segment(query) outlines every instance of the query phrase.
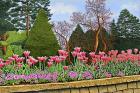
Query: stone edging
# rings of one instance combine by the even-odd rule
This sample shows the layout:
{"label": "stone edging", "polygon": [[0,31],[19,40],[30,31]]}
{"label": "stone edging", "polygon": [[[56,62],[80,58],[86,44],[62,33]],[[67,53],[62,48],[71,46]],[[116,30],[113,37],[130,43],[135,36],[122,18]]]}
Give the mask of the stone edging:
{"label": "stone edging", "polygon": [[34,91],[49,90],[59,89],[63,89],[76,88],[89,87],[98,86],[109,85],[116,84],[125,83],[137,81],[140,81],[140,75],[134,75],[132,76],[116,77],[110,78],[98,79],[94,80],[90,80],[76,81],[72,82],[58,83],[51,83],[41,84],[25,85],[21,85],[5,86],[0,86],[0,93],[15,92],[19,92],[23,91],[21,92]]}

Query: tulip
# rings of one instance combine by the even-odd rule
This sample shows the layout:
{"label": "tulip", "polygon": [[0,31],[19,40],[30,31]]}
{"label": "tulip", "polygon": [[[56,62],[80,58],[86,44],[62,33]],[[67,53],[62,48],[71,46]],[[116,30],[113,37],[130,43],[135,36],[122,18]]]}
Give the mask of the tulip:
{"label": "tulip", "polygon": [[39,62],[45,62],[47,58],[46,56],[44,57],[37,57]]}
{"label": "tulip", "polygon": [[17,59],[19,55],[15,54],[14,53],[12,57],[15,59]]}
{"label": "tulip", "polygon": [[67,66],[63,66],[64,71],[65,70],[68,70],[69,67]]}
{"label": "tulip", "polygon": [[50,67],[53,65],[53,62],[47,62],[47,66]]}
{"label": "tulip", "polygon": [[24,60],[24,58],[22,57],[17,58],[15,59],[17,63],[23,62]]}
{"label": "tulip", "polygon": [[23,53],[25,57],[28,57],[30,55],[30,51],[24,51]]}
{"label": "tulip", "polygon": [[11,57],[9,57],[8,60],[11,61],[15,61],[15,58]]}
{"label": "tulip", "polygon": [[95,52],[91,52],[89,53],[90,57],[94,58],[95,56]]}
{"label": "tulip", "polygon": [[1,57],[0,60],[0,62],[3,62],[4,61]]}
{"label": "tulip", "polygon": [[57,63],[60,63],[62,61],[59,57],[55,59],[56,64]]}
{"label": "tulip", "polygon": [[77,52],[73,51],[74,52],[71,52],[73,57],[76,57],[77,56]]}
{"label": "tulip", "polygon": [[28,65],[30,65],[30,66],[35,64],[39,61],[34,58],[30,56],[29,57],[27,60]]}
{"label": "tulip", "polygon": [[79,47],[75,47],[74,50],[76,52],[80,52],[81,50],[81,48]]}
{"label": "tulip", "polygon": [[2,62],[0,62],[0,68],[4,67],[5,64]]}
{"label": "tulip", "polygon": [[6,59],[5,65],[10,65],[12,62],[13,61],[7,60]]}
{"label": "tulip", "polygon": [[136,54],[138,53],[138,49],[136,47],[134,50],[135,55]]}
{"label": "tulip", "polygon": [[128,49],[127,52],[127,54],[132,54],[132,49]]}

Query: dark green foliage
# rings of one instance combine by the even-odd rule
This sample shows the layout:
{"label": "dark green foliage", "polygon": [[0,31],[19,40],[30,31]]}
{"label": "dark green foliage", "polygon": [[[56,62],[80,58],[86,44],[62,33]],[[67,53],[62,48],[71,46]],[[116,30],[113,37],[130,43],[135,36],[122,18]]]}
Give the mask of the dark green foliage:
{"label": "dark green foliage", "polygon": [[10,12],[9,10],[10,17],[11,15],[10,21],[11,19],[11,23],[13,23],[17,30],[25,30],[26,28],[26,23],[25,25],[26,21],[26,16],[29,15],[30,17],[30,21],[29,19],[30,25],[31,28],[31,24],[32,26],[36,18],[36,14],[37,15],[39,9],[43,8],[45,10],[46,16],[47,14],[49,21],[51,18],[52,13],[51,15],[50,10],[49,8],[48,10],[48,7],[50,3],[50,1],[48,0],[11,0],[13,1],[12,3],[12,7]]}
{"label": "dark green foliage", "polygon": [[123,50],[131,48],[140,48],[140,22],[138,18],[133,15],[126,9],[125,9],[121,11],[117,24],[117,30],[118,34],[117,41],[117,45],[115,47],[116,49]]}
{"label": "dark green foliage", "polygon": [[94,45],[93,47],[95,40],[95,32],[91,30],[88,30],[85,34],[87,43],[86,48],[86,50],[90,51],[94,51],[93,50]]}
{"label": "dark green foliage", "polygon": [[70,35],[69,44],[71,50],[72,50],[76,47],[81,47],[83,49],[87,48],[85,47],[86,45],[86,38],[84,34],[83,30],[79,24],[78,24],[75,30],[75,32],[74,30],[71,36]]}
{"label": "dark green foliage", "polygon": [[8,20],[8,15],[7,11],[10,9],[10,5],[11,5],[9,1],[10,0],[1,0],[0,3],[0,34],[4,34],[7,30],[8,31],[14,30],[14,26],[9,22],[8,22],[7,18]]}
{"label": "dark green foliage", "polygon": [[115,49],[115,46],[117,46],[118,38],[119,33],[118,33],[116,24],[114,19],[113,19],[110,25],[110,39],[111,47],[109,48],[114,49]]}
{"label": "dark green foliage", "polygon": [[130,13],[127,9],[123,9],[125,10],[122,10],[118,19],[117,26],[117,27],[119,34],[120,37],[129,39],[130,38],[136,38],[140,37],[140,32],[139,34],[140,30],[140,26],[139,19],[135,16]]}
{"label": "dark green foliage", "polygon": [[29,36],[25,44],[25,48],[31,51],[31,55],[36,56],[34,57],[39,56],[47,56],[54,55],[58,52],[57,51],[59,48],[58,42],[52,30],[52,25],[47,21],[49,21],[47,16],[44,10],[42,8],[39,12],[39,13],[33,26],[31,29]]}

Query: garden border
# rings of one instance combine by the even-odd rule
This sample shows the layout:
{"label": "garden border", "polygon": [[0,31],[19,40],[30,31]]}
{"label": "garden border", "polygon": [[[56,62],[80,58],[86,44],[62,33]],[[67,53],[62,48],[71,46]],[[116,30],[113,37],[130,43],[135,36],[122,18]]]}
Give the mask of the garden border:
{"label": "garden border", "polygon": [[126,83],[140,81],[140,75],[134,75],[130,76],[118,77],[109,78],[97,79],[93,80],[89,80],[77,81],[71,82],[57,83],[53,83],[39,84],[25,85],[21,85],[5,86],[0,86],[0,93],[16,92],[21,92],[36,91],[50,90],[61,89],[65,89],[76,88],[91,87],[97,86],[110,85],[117,84]]}

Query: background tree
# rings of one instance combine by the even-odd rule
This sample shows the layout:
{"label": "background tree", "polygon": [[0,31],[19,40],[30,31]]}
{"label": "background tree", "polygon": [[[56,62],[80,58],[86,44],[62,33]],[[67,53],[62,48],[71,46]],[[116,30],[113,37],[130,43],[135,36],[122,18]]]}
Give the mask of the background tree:
{"label": "background tree", "polygon": [[7,54],[6,53],[6,44],[5,46],[4,41],[6,41],[7,37],[8,37],[6,33],[7,31],[11,31],[14,30],[14,26],[8,21],[8,15],[7,11],[8,11],[11,5],[12,4],[8,1],[10,0],[1,0],[0,3],[0,42],[1,40],[0,45],[1,49],[2,47],[3,55]]}
{"label": "background tree", "polygon": [[58,38],[59,42],[60,45],[62,49],[66,49],[68,52],[70,49],[68,42],[70,36],[73,28],[73,27],[74,26],[69,23],[65,21],[62,21],[54,23],[54,31],[56,34]]}
{"label": "background tree", "polygon": [[117,48],[121,50],[124,49],[139,47],[140,47],[140,42],[139,44],[140,40],[139,42],[140,38],[140,22],[138,18],[130,13],[127,9],[123,9],[120,13],[120,15],[118,19],[117,25],[117,29],[119,30],[117,30],[119,34],[118,36],[119,38],[119,43],[121,45]]}
{"label": "background tree", "polygon": [[50,12],[50,8],[49,10],[48,7],[50,3],[50,1],[48,0],[12,0],[12,6],[10,10],[9,11],[11,19],[11,23],[13,23],[17,30],[25,30],[26,28],[27,32],[27,37],[29,34],[29,30],[31,26],[31,24],[32,26],[34,22],[39,9],[42,8],[45,10],[45,14],[47,15],[49,20],[50,20],[51,16]]}
{"label": "background tree", "polygon": [[82,13],[78,12],[73,13],[72,18],[71,16],[71,21],[72,19],[73,23],[80,24],[84,25],[87,28],[93,31],[95,31],[95,37],[92,38],[95,38],[95,42],[93,46],[93,50],[96,52],[98,48],[99,42],[99,35],[101,31],[102,28],[106,28],[108,26],[111,13],[109,9],[106,9],[105,5],[105,1],[107,0],[86,0],[86,13]]}
{"label": "background tree", "polygon": [[87,44],[85,34],[83,31],[82,27],[78,24],[76,27],[76,28],[71,35],[69,41],[70,50],[72,51],[75,47],[80,47],[85,50],[87,45],[86,42]]}
{"label": "background tree", "polygon": [[32,28],[31,29],[30,35],[29,36],[25,44],[25,49],[27,49],[31,51],[32,55],[36,57],[37,56],[46,56],[55,55],[57,52],[59,48],[58,42],[55,36],[53,31],[52,30],[52,26],[49,22],[48,23],[49,19],[46,14],[45,10],[41,9],[39,12],[35,22]]}
{"label": "background tree", "polygon": [[95,43],[95,38],[92,37],[95,37],[95,32],[91,30],[88,30],[85,34],[87,45],[86,46],[86,50],[90,51],[94,51],[93,49],[94,41]]}
{"label": "background tree", "polygon": [[70,54],[70,47],[68,42],[69,40],[69,38],[73,29],[73,25],[65,21],[62,21],[54,23],[54,31],[56,34],[59,41],[59,43],[62,49],[64,49],[69,53],[68,58],[69,63],[71,63]]}
{"label": "background tree", "polygon": [[111,42],[110,46],[111,44],[111,49],[115,49],[117,45],[118,39],[118,34],[119,36],[116,24],[114,18],[110,24],[110,44]]}

